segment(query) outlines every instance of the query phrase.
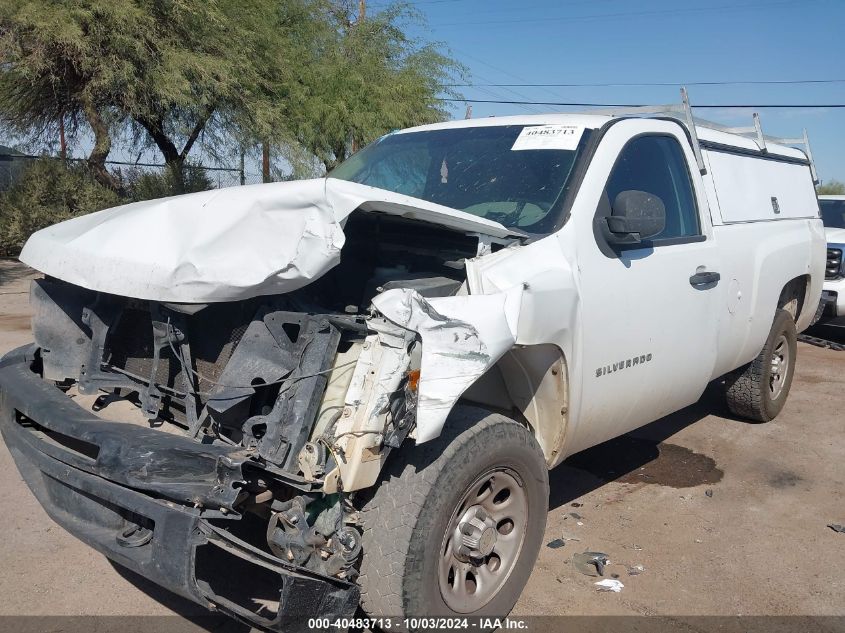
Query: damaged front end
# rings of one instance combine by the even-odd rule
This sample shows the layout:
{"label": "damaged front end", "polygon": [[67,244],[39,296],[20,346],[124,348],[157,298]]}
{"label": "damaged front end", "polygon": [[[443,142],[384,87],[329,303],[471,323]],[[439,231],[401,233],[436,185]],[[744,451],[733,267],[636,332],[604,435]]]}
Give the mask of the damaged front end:
{"label": "damaged front end", "polygon": [[[436,435],[436,422],[418,427],[418,415],[444,419],[453,401],[512,344],[518,296],[496,294],[487,308],[503,313],[492,334],[470,328],[443,329],[444,319],[460,324],[461,305],[448,302],[467,298],[465,262],[490,249],[493,240],[387,214],[355,212],[346,219],[342,266],[330,270],[313,283],[288,293],[203,304],[131,298],[89,289],[50,276],[32,283],[34,345],[10,354],[0,362],[0,415],[3,435],[27,483],[50,514],[61,525],[115,561],[192,600],[260,626],[275,628],[310,615],[351,615],[358,604],[357,567],[361,551],[356,492],[375,484],[389,452],[400,447],[409,434]],[[430,355],[451,345],[456,351],[453,362],[472,364],[463,384],[453,379],[447,389],[421,387],[421,380],[442,381],[454,366]],[[131,404],[137,414],[135,423],[113,412]],[[426,348],[426,337],[450,337]],[[428,300],[439,303],[449,320],[434,310]]]}

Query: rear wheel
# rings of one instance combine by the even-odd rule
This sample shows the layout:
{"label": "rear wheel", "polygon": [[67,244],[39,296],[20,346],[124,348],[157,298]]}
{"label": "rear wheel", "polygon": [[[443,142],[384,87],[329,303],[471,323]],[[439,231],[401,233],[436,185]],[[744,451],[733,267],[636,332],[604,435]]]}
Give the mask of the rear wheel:
{"label": "rear wheel", "polygon": [[789,312],[778,309],[772,327],[762,351],[752,362],[726,375],[726,394],[728,407],[736,415],[760,422],[767,422],[778,415],[786,402],[792,382],[797,352],[797,333],[793,319]]}
{"label": "rear wheel", "polygon": [[548,506],[548,474],[543,455],[530,430],[508,418],[472,407],[456,407],[440,439],[405,449],[389,467],[376,491],[362,509],[363,555],[360,578],[363,609],[371,616],[485,615],[502,617],[511,611],[532,570],[543,536]]}

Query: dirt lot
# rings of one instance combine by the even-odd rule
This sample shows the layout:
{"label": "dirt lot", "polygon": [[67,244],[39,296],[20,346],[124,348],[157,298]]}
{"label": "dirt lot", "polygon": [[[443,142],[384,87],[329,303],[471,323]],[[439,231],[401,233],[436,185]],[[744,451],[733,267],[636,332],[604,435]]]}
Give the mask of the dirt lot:
{"label": "dirt lot", "polygon": [[[697,404],[624,437],[575,456],[553,472],[546,542],[565,539],[564,547],[545,547],[514,614],[725,615],[845,615],[845,536],[827,527],[829,523],[845,524],[845,430],[842,407],[845,402],[845,354],[800,343],[797,371],[788,405],[776,421],[761,426],[730,418],[713,389]],[[0,471],[5,476],[0,495],[0,615],[129,615],[198,613],[197,608],[114,566],[52,523],[22,481],[4,445],[0,449]],[[29,341],[27,289],[32,273],[18,263],[0,260],[0,353]],[[579,573],[570,562],[573,554],[587,550],[606,552],[613,563],[605,574],[617,574],[625,586],[621,593],[598,593],[591,578]],[[642,565],[642,573],[630,576],[628,566]]]}

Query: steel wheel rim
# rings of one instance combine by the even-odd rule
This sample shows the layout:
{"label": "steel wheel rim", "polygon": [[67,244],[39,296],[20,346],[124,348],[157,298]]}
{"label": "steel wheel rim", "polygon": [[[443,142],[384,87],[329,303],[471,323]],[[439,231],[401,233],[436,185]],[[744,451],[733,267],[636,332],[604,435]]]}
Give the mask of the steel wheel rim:
{"label": "steel wheel rim", "polygon": [[441,595],[449,608],[458,613],[474,613],[490,602],[506,583],[518,560],[525,538],[528,519],[528,506],[527,495],[516,473],[506,468],[495,468],[480,476],[466,489],[451,516],[441,544],[439,555],[438,578]]}
{"label": "steel wheel rim", "polygon": [[781,394],[784,388],[791,361],[789,346],[786,336],[782,333],[775,342],[770,361],[770,375],[769,386],[772,398],[777,399]]}

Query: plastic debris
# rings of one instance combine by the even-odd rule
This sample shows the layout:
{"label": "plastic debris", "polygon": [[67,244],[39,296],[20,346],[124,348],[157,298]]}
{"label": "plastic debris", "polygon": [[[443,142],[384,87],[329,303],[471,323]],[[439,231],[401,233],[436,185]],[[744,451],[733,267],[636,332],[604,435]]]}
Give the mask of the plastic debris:
{"label": "plastic debris", "polygon": [[599,591],[608,591],[618,593],[624,588],[624,584],[620,581],[616,579],[604,579],[594,583],[597,587]]}
{"label": "plastic debris", "polygon": [[577,502],[573,502],[572,504],[571,502],[571,507],[578,508],[583,506],[583,503]]}
{"label": "plastic debris", "polygon": [[643,573],[645,570],[644,566],[640,564],[635,565],[627,567],[627,571],[629,576],[635,576]]}
{"label": "plastic debris", "polygon": [[845,533],[845,525],[835,524],[828,524],[827,528],[828,527],[837,532],[841,533]]}
{"label": "plastic debris", "polygon": [[571,512],[570,511],[569,516],[577,520],[580,520],[584,518],[579,514],[575,512]]}
{"label": "plastic debris", "polygon": [[712,498],[713,496],[713,491],[712,489],[708,489],[705,491],[705,495],[709,498]]}
{"label": "plastic debris", "polygon": [[572,559],[575,566],[582,574],[593,576],[604,576],[604,567],[610,563],[607,555],[600,552],[588,552],[576,553]]}
{"label": "plastic debris", "polygon": [[565,539],[561,538],[557,538],[547,543],[547,547],[554,549],[561,548],[565,546]]}

